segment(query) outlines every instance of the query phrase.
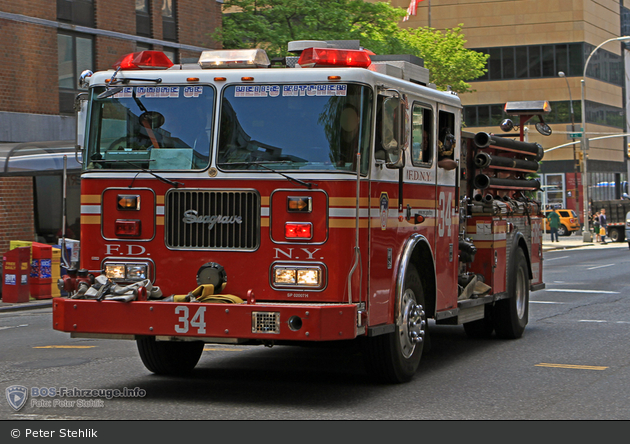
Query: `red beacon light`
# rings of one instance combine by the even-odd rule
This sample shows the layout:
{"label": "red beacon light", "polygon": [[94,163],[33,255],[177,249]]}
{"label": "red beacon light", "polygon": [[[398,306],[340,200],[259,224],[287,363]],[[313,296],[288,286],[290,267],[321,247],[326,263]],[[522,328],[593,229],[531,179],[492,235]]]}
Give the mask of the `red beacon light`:
{"label": "red beacon light", "polygon": [[128,70],[139,69],[167,69],[173,66],[173,63],[163,52],[159,51],[146,50],[138,52],[131,53],[121,57],[113,66],[114,69]]}
{"label": "red beacon light", "polygon": [[313,48],[304,49],[297,63],[302,67],[320,67],[325,66],[368,68],[371,64],[371,60],[368,52],[361,50],[350,50],[331,48]]}

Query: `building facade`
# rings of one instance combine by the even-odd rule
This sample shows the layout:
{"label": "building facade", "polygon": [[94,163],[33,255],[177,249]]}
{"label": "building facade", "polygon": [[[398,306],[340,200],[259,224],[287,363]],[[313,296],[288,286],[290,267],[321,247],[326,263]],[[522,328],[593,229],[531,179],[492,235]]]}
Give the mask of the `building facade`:
{"label": "building facade", "polygon": [[[544,193],[541,198],[551,205],[578,209],[583,223],[584,209],[584,191],[580,161],[581,144],[567,145],[579,140],[582,116],[581,101],[581,83],[587,58],[592,54],[585,76],[586,137],[590,139],[587,161],[586,181],[590,200],[620,199],[627,185],[628,169],[628,138],[618,136],[627,132],[626,79],[624,64],[625,43],[612,41],[593,51],[607,40],[627,35],[630,3],[623,0],[551,0],[543,2],[532,0],[502,0],[486,2],[475,0],[426,0],[418,2],[417,13],[402,25],[412,27],[429,26],[438,29],[454,28],[460,25],[467,41],[467,47],[490,55],[485,76],[470,83],[474,92],[460,95],[464,106],[464,122],[471,132],[483,131],[505,135],[499,128],[500,121],[509,117],[502,111],[506,102],[548,100],[553,110],[543,118],[553,131],[551,136],[544,137],[533,128],[538,118],[531,119],[525,127],[527,141],[540,143],[546,151],[540,172]],[[409,4],[407,0],[394,0],[392,4],[406,9]]]}
{"label": "building facade", "polygon": [[[73,147],[76,131],[73,106],[76,95],[81,92],[77,81],[81,72],[87,68],[94,71],[108,69],[124,54],[147,49],[163,50],[175,64],[196,61],[201,51],[220,47],[211,37],[221,26],[221,1],[211,0],[0,0],[0,127],[0,144],[8,148],[10,143],[52,141],[66,141]],[[0,177],[0,252],[7,251],[10,239],[53,241],[52,226],[61,224],[60,213],[56,212],[52,223],[44,207],[39,212],[36,205],[48,202],[52,198],[60,202],[61,176],[29,177],[4,177]],[[78,186],[78,181],[70,179],[70,185]]]}

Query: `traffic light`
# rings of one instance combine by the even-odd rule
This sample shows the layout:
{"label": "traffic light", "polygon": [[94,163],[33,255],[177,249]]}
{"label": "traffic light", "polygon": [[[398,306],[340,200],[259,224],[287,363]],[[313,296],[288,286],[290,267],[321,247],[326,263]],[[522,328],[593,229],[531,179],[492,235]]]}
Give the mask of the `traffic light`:
{"label": "traffic light", "polygon": [[627,146],[627,154],[630,159],[630,143],[628,143]]}

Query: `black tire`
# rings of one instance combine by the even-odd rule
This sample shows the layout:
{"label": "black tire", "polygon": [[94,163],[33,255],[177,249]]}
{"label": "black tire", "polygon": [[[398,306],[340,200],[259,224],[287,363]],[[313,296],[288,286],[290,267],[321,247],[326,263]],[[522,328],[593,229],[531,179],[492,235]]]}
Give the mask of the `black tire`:
{"label": "black tire", "polygon": [[618,242],[622,240],[618,229],[614,228],[610,228],[612,229],[609,229],[609,236],[611,241],[614,242]]}
{"label": "black tire", "polygon": [[467,336],[474,339],[487,339],[491,337],[494,330],[493,308],[490,304],[486,304],[484,310],[485,314],[483,319],[481,319],[463,324],[464,329]]}
{"label": "black tire", "polygon": [[364,352],[365,363],[369,374],[380,382],[391,383],[403,383],[411,380],[418,368],[425,344],[428,339],[424,295],[421,280],[417,271],[414,267],[410,267],[405,278],[405,289],[401,300],[397,302],[397,310],[400,314],[395,326],[395,332],[379,336],[366,338]]}
{"label": "black tire", "polygon": [[558,233],[557,231],[558,236],[568,236],[570,233],[567,228],[566,226],[562,225],[558,228]]}
{"label": "black tire", "polygon": [[507,284],[508,292],[508,298],[496,302],[494,310],[494,325],[497,336],[503,339],[516,339],[522,336],[528,321],[529,291],[529,276],[527,263],[524,252],[520,247],[515,249],[508,274],[508,280]]}
{"label": "black tire", "polygon": [[191,342],[178,342],[158,341],[152,336],[148,336],[137,339],[137,345],[140,356],[143,363],[148,370],[159,375],[183,375],[191,372],[198,362],[203,351],[204,343],[199,341]]}

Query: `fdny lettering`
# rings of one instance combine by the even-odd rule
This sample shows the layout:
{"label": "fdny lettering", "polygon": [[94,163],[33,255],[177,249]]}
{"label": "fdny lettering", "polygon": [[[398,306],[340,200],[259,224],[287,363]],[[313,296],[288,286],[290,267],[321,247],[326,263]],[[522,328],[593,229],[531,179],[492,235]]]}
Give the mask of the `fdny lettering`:
{"label": "fdny lettering", "polygon": [[145,247],[141,245],[137,245],[131,244],[125,246],[118,244],[105,244],[106,250],[105,256],[113,256],[111,255],[120,256],[118,255],[136,256],[143,255],[146,251]]}
{"label": "fdny lettering", "polygon": [[280,92],[280,87],[277,85],[263,85],[255,86],[236,86],[235,88],[234,97],[275,97],[279,96]]}
{"label": "fdny lettering", "polygon": [[282,91],[282,96],[286,97],[309,96],[347,96],[347,85],[343,84],[336,84],[328,85],[324,84],[322,85],[284,85]]}
{"label": "fdny lettering", "polygon": [[183,222],[187,224],[192,224],[197,223],[208,224],[208,230],[211,230],[217,224],[242,224],[242,216],[224,216],[220,215],[206,216],[200,216],[196,210],[188,210],[184,213]]}
{"label": "fdny lettering", "polygon": [[[281,258],[280,254],[284,256],[284,258],[293,259],[317,260],[318,258],[314,257],[315,253],[321,249],[313,249],[312,251],[306,248],[299,249],[305,253],[306,253],[307,257],[293,256],[293,248],[288,248],[288,252],[283,250],[279,248],[275,248],[275,254],[274,259],[278,259]],[[318,259],[324,259],[322,257]]]}
{"label": "fdny lettering", "polygon": [[407,177],[405,178],[410,181],[431,182],[433,181],[431,172],[429,171],[428,171],[407,170],[406,173]]}

